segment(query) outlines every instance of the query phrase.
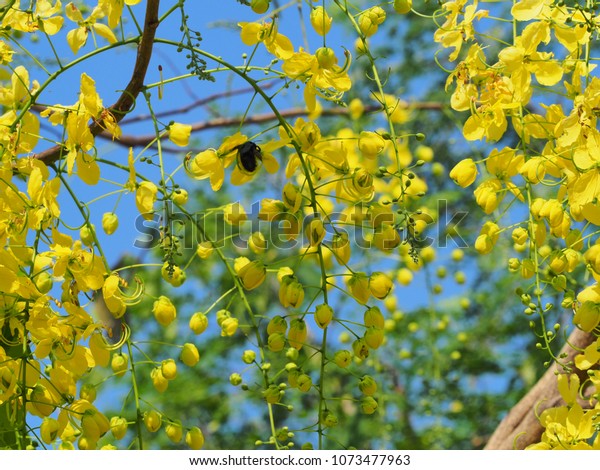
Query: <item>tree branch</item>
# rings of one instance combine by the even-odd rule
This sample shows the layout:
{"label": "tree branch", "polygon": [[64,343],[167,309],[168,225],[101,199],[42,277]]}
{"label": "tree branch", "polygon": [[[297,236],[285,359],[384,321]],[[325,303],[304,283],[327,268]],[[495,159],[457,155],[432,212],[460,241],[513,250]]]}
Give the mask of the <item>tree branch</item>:
{"label": "tree branch", "polygon": [[[535,413],[539,414],[546,409],[564,404],[557,387],[555,372],[563,373],[562,367],[555,363],[545,373],[532,389],[511,409],[509,413],[501,422],[496,429],[485,447],[486,450],[500,450],[523,449],[534,443],[539,442],[543,429]],[[597,339],[594,335],[575,329],[569,337],[560,354],[568,354],[563,360],[567,363],[571,362],[580,351]],[[579,376],[581,383],[588,379],[587,372],[574,368],[573,372]]]}
{"label": "tree branch", "polygon": [[[220,117],[198,122],[192,125],[192,133],[218,128],[239,126],[240,124],[255,125],[276,121],[278,118],[274,113],[264,113],[248,116],[242,121],[242,117]],[[143,147],[148,145],[156,139],[156,134],[143,136],[123,135],[115,143],[128,147]],[[442,110],[442,104],[434,102],[419,102],[405,105],[405,109],[428,110]],[[305,108],[298,108],[285,109],[278,114],[285,118],[292,118],[304,116],[308,114]],[[326,109],[322,111],[321,116],[348,116],[350,112],[349,108],[337,107],[336,108]],[[370,113],[382,111],[381,105],[371,105],[365,107],[364,113]],[[107,132],[102,132],[98,136],[102,138],[113,140],[113,136]],[[161,138],[165,139],[169,137],[165,135]]]}
{"label": "tree branch", "polygon": [[[155,34],[159,23],[158,18],[158,13],[160,0],[148,0],[144,23],[144,29],[139,44],[133,72],[130,80],[126,88],[117,100],[108,110],[113,116],[117,123],[131,110],[139,93],[142,89],[147,70],[151,58]],[[35,155],[34,158],[38,159],[49,165],[56,161],[64,151],[64,145],[57,145]],[[104,132],[105,127],[103,118],[92,123],[89,128],[93,136],[97,136]]]}

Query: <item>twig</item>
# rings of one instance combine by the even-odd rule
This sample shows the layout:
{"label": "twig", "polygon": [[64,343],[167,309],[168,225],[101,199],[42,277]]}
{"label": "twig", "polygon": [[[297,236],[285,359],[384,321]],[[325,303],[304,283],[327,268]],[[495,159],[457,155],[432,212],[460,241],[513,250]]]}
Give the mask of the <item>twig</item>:
{"label": "twig", "polygon": [[[121,95],[117,100],[108,110],[113,116],[117,123],[121,121],[126,114],[131,110],[139,93],[143,87],[143,84],[152,53],[153,44],[156,30],[159,24],[158,17],[158,13],[160,0],[148,0],[144,24],[144,29],[138,47],[136,60],[131,78],[127,86]],[[38,159],[49,165],[56,161],[64,151],[64,145],[57,145],[35,155],[34,158]],[[97,136],[104,132],[105,127],[104,120],[101,119],[92,123],[89,128],[93,136]]]}

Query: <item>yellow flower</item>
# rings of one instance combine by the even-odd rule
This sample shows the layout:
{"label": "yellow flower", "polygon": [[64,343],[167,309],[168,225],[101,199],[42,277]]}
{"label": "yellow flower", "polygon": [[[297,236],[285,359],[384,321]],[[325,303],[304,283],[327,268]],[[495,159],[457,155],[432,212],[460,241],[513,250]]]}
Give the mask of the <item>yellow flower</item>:
{"label": "yellow flower", "polygon": [[207,329],[208,325],[208,319],[206,315],[202,312],[195,312],[191,317],[189,322],[189,326],[191,330],[192,330],[194,334],[198,335],[202,333]]}
{"label": "yellow flower", "polygon": [[282,34],[278,33],[276,24],[275,22],[263,23],[250,23],[242,22],[237,24],[242,28],[241,33],[241,38],[244,44],[251,46],[262,42],[270,53],[280,59],[288,59],[293,53],[293,46],[290,40]]}
{"label": "yellow flower", "polygon": [[169,139],[178,146],[183,147],[188,146],[189,140],[191,134],[192,126],[187,124],[174,123],[169,126]]}
{"label": "yellow flower", "polygon": [[449,176],[453,179],[456,184],[464,188],[470,185],[475,181],[477,174],[477,168],[474,162],[471,158],[461,160],[458,164],[457,163],[451,171]]}
{"label": "yellow flower", "polygon": [[99,6],[95,7],[88,18],[84,19],[79,9],[73,3],[69,3],[65,8],[65,12],[67,17],[78,25],[77,29],[70,30],[67,34],[67,42],[75,55],[80,48],[84,46],[87,41],[88,33],[92,30],[99,35],[105,38],[111,44],[117,42],[117,38],[112,31],[107,25],[96,22],[105,16],[104,10]]}
{"label": "yellow flower", "polygon": [[176,309],[169,298],[165,296],[161,296],[154,302],[152,311],[157,322],[164,327],[168,326],[176,317]]}
{"label": "yellow flower", "polygon": [[214,149],[209,149],[197,154],[186,167],[191,177],[198,180],[209,178],[212,190],[217,192],[221,187],[224,181],[224,165],[222,160]]}
{"label": "yellow flower", "polygon": [[305,82],[304,98],[309,112],[313,112],[316,107],[316,94],[328,100],[336,100],[340,99],[344,92],[348,91],[351,87],[351,81],[347,72],[349,65],[350,55],[346,51],[346,63],[343,68],[337,65],[337,58],[327,57],[326,61],[321,55],[321,62],[317,57],[306,52],[302,48],[287,59],[286,59],[282,67],[285,74],[293,79],[299,79]]}
{"label": "yellow flower", "polygon": [[143,181],[138,187],[136,191],[136,207],[145,220],[152,220],[154,215],[153,208],[158,190],[157,186],[153,183],[148,181]]}
{"label": "yellow flower", "polygon": [[374,132],[366,131],[362,131],[359,136],[358,145],[361,152],[366,158],[372,159],[376,157],[382,152],[385,146],[385,140],[378,134]]}
{"label": "yellow flower", "polygon": [[383,329],[385,325],[385,320],[382,313],[378,307],[371,307],[365,311],[364,316],[364,323],[366,328],[375,327],[381,329]]}

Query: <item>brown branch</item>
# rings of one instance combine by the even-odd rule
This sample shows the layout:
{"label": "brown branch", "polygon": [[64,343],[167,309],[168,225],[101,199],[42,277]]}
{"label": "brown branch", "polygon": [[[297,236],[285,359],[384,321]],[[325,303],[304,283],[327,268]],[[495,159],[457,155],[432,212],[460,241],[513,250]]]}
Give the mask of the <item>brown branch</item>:
{"label": "brown branch", "polygon": [[[188,112],[198,107],[203,106],[220,99],[253,92],[256,91],[251,87],[245,87],[247,88],[234,89],[216,93],[203,98],[199,98],[186,105],[179,108],[166,110],[166,111],[155,113],[154,117],[161,118],[176,115],[180,115]],[[153,118],[152,114],[146,113],[122,120],[122,124],[127,124],[147,120]],[[264,90],[271,88],[276,82],[270,82],[268,83],[261,84],[261,88]]]}
{"label": "brown branch", "polygon": [[[561,366],[553,364],[536,384],[511,410],[498,426],[485,447],[486,450],[500,450],[523,449],[533,443],[539,442],[543,429],[536,415],[549,408],[564,405],[561,396],[558,391],[555,372],[564,372]],[[566,363],[573,361],[576,354],[597,339],[594,335],[577,329],[572,332],[560,353],[568,355],[562,360]],[[581,383],[588,379],[587,373],[574,368],[574,372],[579,376]]]}
{"label": "brown branch", "polygon": [[[158,26],[158,13],[160,0],[148,0],[144,24],[144,29],[138,47],[136,60],[130,81],[123,92],[117,100],[108,110],[112,115],[117,123],[122,120],[125,115],[130,112],[138,95],[143,88],[143,84],[152,53],[153,44],[156,30]],[[64,151],[64,145],[56,145],[33,156],[47,164],[55,162],[61,155]],[[90,126],[90,132],[95,136],[102,134],[105,128],[104,119],[93,122]]]}
{"label": "brown branch", "polygon": [[[248,116],[242,121],[242,117],[221,117],[199,122],[192,125],[192,132],[199,132],[211,129],[227,127],[238,126],[242,123],[249,125],[253,124],[256,125],[275,121],[279,118],[273,113],[265,113]],[[156,134],[141,136],[124,135],[118,140],[114,140],[115,143],[128,147],[148,146],[156,138]],[[419,102],[407,105],[405,109],[428,110],[441,110],[443,106],[441,103],[431,102]],[[305,116],[308,114],[305,108],[289,108],[291,109],[281,111],[279,115],[285,118],[292,118]],[[347,108],[338,107],[323,110],[320,116],[348,116],[351,111]],[[364,113],[370,113],[383,111],[380,105],[371,105],[364,108]],[[113,140],[113,136],[109,132],[104,132],[98,135],[103,138]],[[165,135],[161,138],[165,139],[169,137]]]}

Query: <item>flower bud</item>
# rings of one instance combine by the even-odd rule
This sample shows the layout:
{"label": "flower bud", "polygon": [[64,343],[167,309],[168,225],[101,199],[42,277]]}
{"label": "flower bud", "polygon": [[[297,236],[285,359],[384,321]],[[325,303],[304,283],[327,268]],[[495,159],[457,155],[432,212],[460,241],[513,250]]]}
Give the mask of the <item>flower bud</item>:
{"label": "flower bud", "polygon": [[324,411],[321,418],[321,422],[324,426],[329,428],[334,427],[338,425],[338,420],[337,416],[327,409],[326,411]]}
{"label": "flower bud", "polygon": [[182,427],[180,423],[173,422],[167,424],[165,428],[165,432],[170,441],[174,443],[179,443],[183,436],[183,431]]}
{"label": "flower bud", "polygon": [[351,295],[361,304],[366,304],[370,297],[371,293],[369,287],[369,278],[363,273],[354,273],[347,283]]}
{"label": "flower bud", "polygon": [[364,395],[371,396],[375,394],[377,390],[377,384],[375,380],[369,375],[364,375],[360,380],[358,385],[359,389]]}
{"label": "flower bud", "polygon": [[384,330],[377,328],[373,326],[368,328],[365,333],[364,338],[365,342],[368,346],[368,347],[372,349],[376,349],[380,347],[383,342],[384,338]]}
{"label": "flower bud", "polygon": [[245,350],[242,355],[242,359],[244,363],[248,364],[252,364],[255,360],[256,359],[256,355],[255,351],[251,350]]}
{"label": "flower bud", "polygon": [[352,346],[354,353],[354,355],[360,359],[364,359],[368,357],[369,355],[369,349],[365,341],[365,339],[361,338],[359,338],[353,342]]}
{"label": "flower bud", "polygon": [[123,376],[126,372],[128,368],[128,364],[129,360],[128,356],[125,354],[117,353],[112,356],[111,367],[115,376],[119,377]]}
{"label": "flower bud", "polygon": [[266,12],[269,8],[270,4],[270,0],[251,0],[250,5],[252,11],[258,14],[262,14]]}
{"label": "flower bud", "polygon": [[262,253],[266,250],[267,246],[267,242],[263,234],[257,231],[258,232],[253,232],[248,242],[249,246],[253,253],[258,254]]}
{"label": "flower bud", "polygon": [[103,214],[102,221],[102,226],[104,231],[107,235],[111,235],[117,230],[119,222],[116,214],[107,212]]}
{"label": "flower bud", "polygon": [[165,296],[161,296],[154,302],[152,311],[156,320],[161,326],[165,327],[169,325],[176,317],[176,309],[169,298]]}
{"label": "flower bud", "polygon": [[378,407],[378,403],[377,402],[373,397],[369,396],[365,397],[361,401],[360,405],[362,413],[369,415],[374,413]]}
{"label": "flower bud", "polygon": [[168,387],[168,380],[164,376],[160,368],[154,368],[151,372],[150,376],[154,387],[160,394],[166,391]]}
{"label": "flower bud", "polygon": [[284,318],[279,315],[274,316],[269,322],[267,326],[267,334],[270,335],[274,333],[280,333],[285,334],[287,330],[287,322]]}
{"label": "flower bud", "polygon": [[304,291],[303,287],[294,276],[287,275],[283,277],[279,292],[279,299],[284,308],[291,307],[295,308],[299,307],[304,299]]}
{"label": "flower bud", "polygon": [[315,321],[319,327],[323,329],[327,327],[332,320],[334,314],[333,310],[329,305],[325,304],[317,305],[314,316]]}
{"label": "flower bud", "polygon": [[384,328],[385,320],[379,308],[375,306],[370,308],[365,311],[364,316],[364,323],[366,328],[374,327],[377,328],[382,329]]}
{"label": "flower bud", "polygon": [[177,366],[174,360],[172,359],[168,359],[161,362],[161,370],[164,377],[168,380],[172,380],[176,378],[177,374]]}
{"label": "flower bud", "polygon": [[292,320],[290,324],[290,329],[288,333],[288,341],[291,346],[298,350],[302,348],[307,338],[307,329],[305,321],[297,318]]}
{"label": "flower bud", "polygon": [[317,34],[324,36],[328,33],[331,27],[332,19],[321,5],[312,10],[310,16],[310,20],[313,27]]}
{"label": "flower bud", "polygon": [[337,64],[337,58],[332,48],[326,47],[321,47],[316,50],[315,55],[320,68],[325,69],[330,69]]}
{"label": "flower bud", "polygon": [[172,200],[174,204],[181,206],[185,205],[188,201],[189,195],[187,191],[183,189],[178,189],[173,193],[172,197]]}
{"label": "flower bud", "polygon": [[332,242],[331,249],[337,261],[341,265],[345,265],[349,262],[351,254],[351,249],[347,233],[344,232],[339,234],[334,234]]}
{"label": "flower bud", "polygon": [[200,358],[198,349],[194,344],[190,343],[185,343],[182,350],[180,357],[181,361],[187,366],[192,367],[198,363]]}
{"label": "flower bud", "polygon": [[43,442],[47,444],[51,444],[56,439],[58,432],[59,426],[58,421],[52,418],[45,417],[42,422],[40,428],[40,436]]}
{"label": "flower bud", "polygon": [[393,7],[396,12],[402,14],[406,14],[410,12],[412,8],[412,0],[394,0]]}
{"label": "flower bud", "polygon": [[477,168],[474,162],[471,158],[467,158],[462,160],[454,166],[449,175],[454,181],[458,185],[464,188],[469,186],[475,181],[477,174]]}
{"label": "flower bud", "polygon": [[387,297],[393,286],[393,282],[386,274],[379,272],[375,272],[370,275],[369,281],[369,288],[372,295],[376,298],[381,300]]}
{"label": "flower bud", "polygon": [[242,382],[242,378],[240,374],[238,373],[232,373],[229,378],[230,383],[234,386],[239,386]]}
{"label": "flower bud", "polygon": [[209,241],[204,241],[200,243],[199,244],[196,251],[196,252],[199,258],[203,259],[207,259],[212,253],[214,249],[212,243]]}
{"label": "flower bud", "polygon": [[224,214],[224,218],[227,223],[234,226],[237,226],[248,219],[247,215],[242,205],[237,202],[226,205],[223,210]]}
{"label": "flower bud", "polygon": [[53,284],[52,276],[48,272],[44,271],[35,276],[35,284],[40,293],[45,294],[49,292],[52,288]]}
{"label": "flower bud", "polygon": [[124,438],[127,432],[128,426],[127,420],[125,418],[117,416],[113,416],[109,422],[110,430],[113,436],[116,440],[120,440]]}
{"label": "flower bud", "polygon": [[312,379],[306,374],[300,374],[297,379],[297,387],[300,391],[305,392],[305,393],[309,391],[312,386]]}
{"label": "flower bud", "polygon": [[87,246],[92,246],[94,242],[94,236],[95,226],[92,224],[88,223],[81,228],[79,234],[80,232],[80,238],[83,243]]}
{"label": "flower bud", "polygon": [[259,219],[269,221],[274,221],[280,219],[282,215],[286,213],[286,208],[285,204],[281,201],[273,199],[266,198],[261,200],[261,204],[259,214]]}
{"label": "flower bud", "polygon": [[182,285],[186,280],[186,276],[185,272],[180,267],[173,264],[167,261],[163,265],[161,269],[161,275],[163,279],[174,287],[178,287]]}
{"label": "flower bud", "polygon": [[239,325],[238,319],[230,317],[223,320],[221,324],[221,336],[233,336],[237,330]]}
{"label": "flower bud", "polygon": [[206,315],[202,312],[195,312],[191,317],[189,322],[189,326],[191,330],[192,330],[194,334],[198,335],[202,333],[207,329],[208,325],[208,319]]}
{"label": "flower bud", "polygon": [[144,423],[148,431],[152,433],[157,432],[161,428],[162,424],[162,418],[160,414],[155,410],[151,410],[144,413]]}
{"label": "flower bud", "polygon": [[268,403],[273,404],[278,403],[282,395],[282,391],[280,390],[278,386],[273,384],[274,385],[270,385],[267,389],[262,392],[264,398],[267,402]]}
{"label": "flower bud", "polygon": [[171,124],[169,128],[169,138],[172,142],[178,146],[183,147],[188,146],[189,140],[191,134],[192,126],[188,124],[183,124],[174,122],[176,123]]}
{"label": "flower bud", "polygon": [[383,224],[382,226],[377,228],[374,233],[373,238],[373,242],[375,246],[379,249],[383,251],[389,251],[399,246],[401,241],[398,231],[391,225],[387,224]]}
{"label": "flower bud", "polygon": [[185,439],[186,443],[190,449],[195,450],[200,450],[204,445],[204,437],[202,431],[197,427],[193,427],[186,433],[186,437]]}
{"label": "flower bud", "polygon": [[292,183],[288,182],[284,187],[282,192],[283,204],[288,208],[290,212],[294,213],[298,211],[302,204],[302,195],[298,187]]}
{"label": "flower bud", "polygon": [[337,351],[334,355],[334,362],[337,366],[341,368],[345,368],[349,366],[352,360],[352,354],[350,351],[346,350],[339,350],[341,351]]}
{"label": "flower bud", "polygon": [[285,343],[285,335],[279,332],[275,332],[268,336],[267,344],[270,351],[274,352],[278,352],[284,349]]}
{"label": "flower bud", "polygon": [[263,283],[266,277],[266,269],[263,263],[257,260],[245,264],[238,272],[238,275],[241,281],[243,286],[246,290],[250,290],[254,289],[259,286]]}
{"label": "flower bud", "polygon": [[306,228],[306,235],[308,240],[311,247],[317,246],[321,243],[324,238],[326,233],[325,228],[321,219],[317,218],[313,218],[309,223]]}
{"label": "flower bud", "polygon": [[84,384],[81,389],[80,392],[80,397],[85,400],[86,400],[91,403],[95,401],[97,394],[96,387],[92,384]]}

